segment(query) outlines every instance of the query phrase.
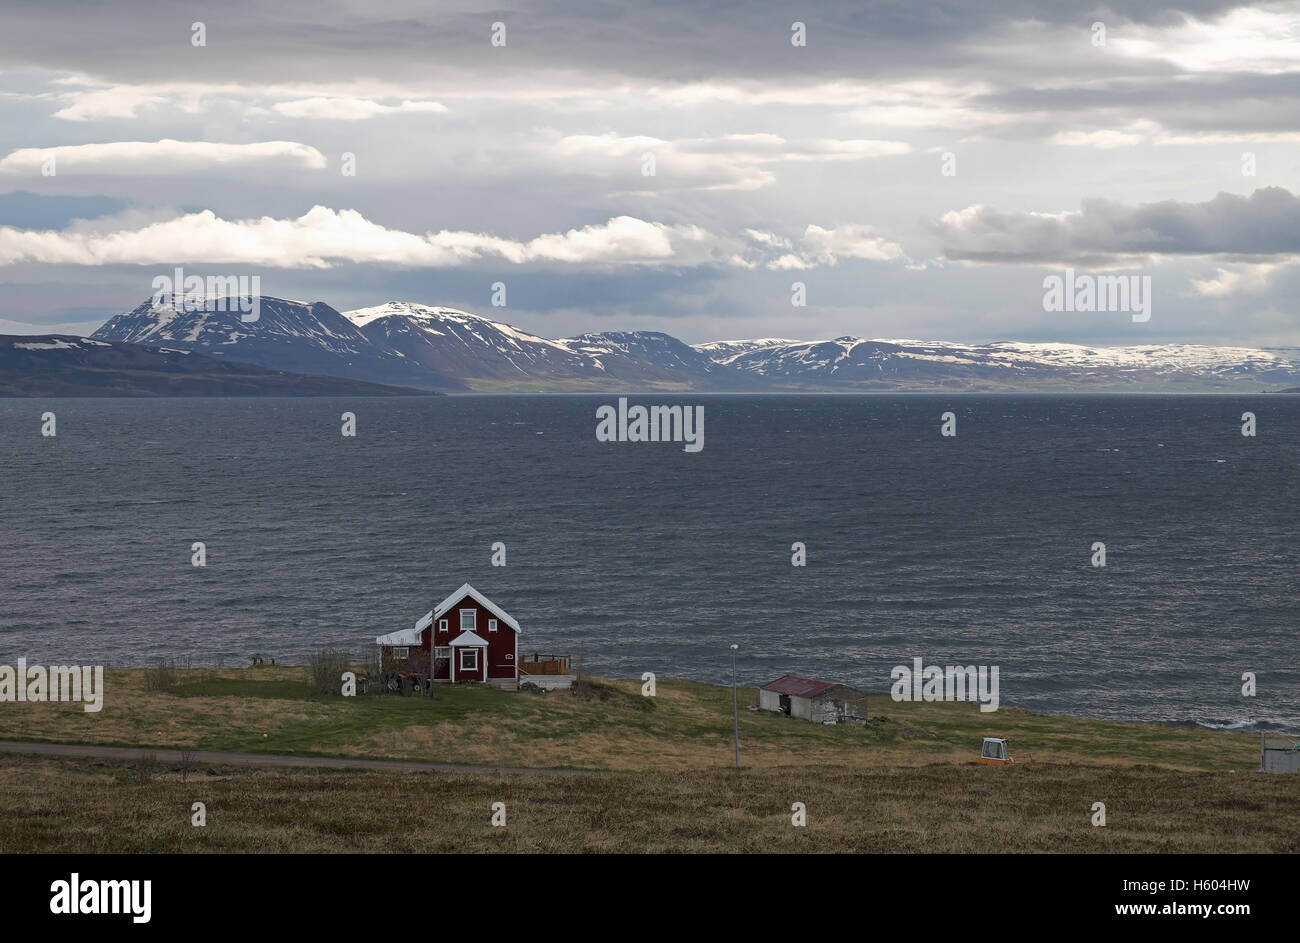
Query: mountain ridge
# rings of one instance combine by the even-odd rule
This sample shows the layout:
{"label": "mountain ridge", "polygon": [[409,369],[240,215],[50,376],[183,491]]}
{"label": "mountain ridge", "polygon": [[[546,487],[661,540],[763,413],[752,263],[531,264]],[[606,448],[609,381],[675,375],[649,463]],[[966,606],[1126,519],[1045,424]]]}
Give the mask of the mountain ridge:
{"label": "mountain ridge", "polygon": [[495,319],[451,307],[397,300],[341,313],[327,304],[262,297],[260,319],[248,324],[213,299],[192,310],[177,311],[148,302],[108,320],[92,338],[133,343],[164,343],[218,358],[266,367],[418,389],[451,392],[605,392],[644,390],[712,392],[1055,391],[1250,391],[1300,385],[1300,349],[1161,344],[1116,346],[1010,341],[982,344],[843,336],[819,341],[771,337],[688,344],[662,331],[602,331],[553,340]]}
{"label": "mountain ridge", "polygon": [[129,396],[226,396],[413,395],[422,391],[378,385],[350,379],[277,371],[231,360],[213,358],[185,349],[97,339],[65,334],[0,335],[0,397]]}

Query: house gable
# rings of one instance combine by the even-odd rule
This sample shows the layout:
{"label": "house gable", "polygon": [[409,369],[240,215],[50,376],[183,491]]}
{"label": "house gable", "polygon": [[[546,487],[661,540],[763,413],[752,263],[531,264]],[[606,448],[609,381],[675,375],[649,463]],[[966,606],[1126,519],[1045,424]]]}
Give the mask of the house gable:
{"label": "house gable", "polygon": [[448,615],[468,599],[472,600],[518,634],[521,630],[518,622],[504,610],[466,583],[446,598],[433,610],[427,613],[414,625],[417,631],[428,627],[444,617],[449,617],[449,630],[460,632],[460,627],[456,618]]}

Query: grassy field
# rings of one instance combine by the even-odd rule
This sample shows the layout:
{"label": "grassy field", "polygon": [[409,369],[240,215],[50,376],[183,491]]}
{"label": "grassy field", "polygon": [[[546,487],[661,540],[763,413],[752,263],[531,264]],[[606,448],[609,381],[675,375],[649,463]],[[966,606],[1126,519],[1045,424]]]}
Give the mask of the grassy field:
{"label": "grassy field", "polygon": [[[757,692],[741,691],[742,769],[731,769],[731,690],[688,682],[660,681],[655,699],[640,698],[638,681],[599,683],[590,697],[558,692],[543,696],[467,686],[438,690],[433,698],[387,695],[345,698],[309,696],[304,668],[185,671],[168,691],[149,691],[143,670],[108,672],[103,712],[87,715],[78,704],[6,704],[0,712],[0,739],[138,746],[141,759],[131,762],[5,756],[0,767],[0,851],[485,851],[877,851],[1300,852],[1300,777],[1258,774],[1258,737],[1219,731],[1038,715],[1008,707],[988,715],[967,703],[897,704],[884,695],[871,697],[868,725],[827,727],[748,709]],[[599,775],[352,771],[162,768],[149,749],[184,748],[303,755],[338,755],[606,771]],[[973,763],[984,735],[1010,736],[1017,763],[1008,768]],[[189,824],[194,801],[207,804],[208,825]],[[507,827],[489,825],[494,802],[506,803]],[[1107,827],[1091,825],[1094,802],[1106,804]],[[807,806],[807,827],[791,825],[794,802]]]}
{"label": "grassy field", "polygon": [[[606,699],[583,699],[561,691],[539,696],[476,686],[439,687],[432,698],[392,695],[313,697],[308,692],[305,668],[270,667],[181,671],[179,683],[165,691],[149,691],[144,670],[106,671],[104,705],[100,713],[86,713],[75,703],[11,703],[0,709],[0,739],[408,759],[476,764],[621,770],[688,770],[732,764],[732,709],[730,688],[680,681],[659,681],[656,698],[640,698],[640,681],[606,681]],[[867,725],[823,726],[747,708],[758,703],[755,689],[741,689],[740,729],[743,766],[834,765],[857,768],[967,762],[977,756],[983,736],[1009,736],[1018,761],[1104,765],[1154,765],[1184,770],[1249,771],[1258,766],[1258,736],[1155,724],[1114,723],[1057,715],[1037,715],[1008,706],[986,715],[968,702],[895,703],[886,695],[871,695]]]}
{"label": "grassy field", "polygon": [[[239,770],[202,771],[182,783],[180,773],[98,761],[7,758],[0,770],[0,852],[552,852],[1300,852],[1300,802],[1293,777],[1222,773],[1188,773],[1150,767],[1087,767],[1039,764],[1004,768],[948,764],[870,769],[820,766],[576,776]],[[1092,804],[1099,801],[1107,806],[1107,827],[1091,826]],[[796,801],[807,806],[807,827],[793,826],[791,808]],[[207,825],[191,826],[192,803],[206,803]],[[492,805],[506,805],[506,826],[491,826]]]}

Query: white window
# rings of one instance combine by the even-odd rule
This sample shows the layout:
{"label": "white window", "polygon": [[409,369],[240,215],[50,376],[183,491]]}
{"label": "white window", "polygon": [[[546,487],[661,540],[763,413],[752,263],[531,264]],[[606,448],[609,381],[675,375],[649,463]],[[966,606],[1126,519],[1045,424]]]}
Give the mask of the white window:
{"label": "white window", "polygon": [[473,631],[476,627],[476,609],[462,609],[460,612],[460,627],[462,631]]}
{"label": "white window", "polygon": [[462,671],[477,671],[479,668],[478,655],[478,649],[474,648],[462,648],[460,654],[460,667]]}
{"label": "white window", "polygon": [[498,619],[488,619],[488,632],[496,632],[498,627]]}
{"label": "white window", "polygon": [[448,619],[440,619],[438,623],[438,631],[445,633],[448,631]]}
{"label": "white window", "polygon": [[396,660],[406,660],[409,656],[409,647],[394,647],[392,650],[392,657]]}

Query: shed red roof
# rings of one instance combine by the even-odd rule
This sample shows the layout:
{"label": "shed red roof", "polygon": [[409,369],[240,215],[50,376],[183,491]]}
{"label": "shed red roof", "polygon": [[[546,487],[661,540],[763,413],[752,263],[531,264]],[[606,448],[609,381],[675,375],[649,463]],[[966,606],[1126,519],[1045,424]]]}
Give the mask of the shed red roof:
{"label": "shed red roof", "polygon": [[831,682],[803,678],[792,674],[788,674],[782,677],[762,686],[762,689],[782,694],[803,697],[813,697],[837,685]]}

